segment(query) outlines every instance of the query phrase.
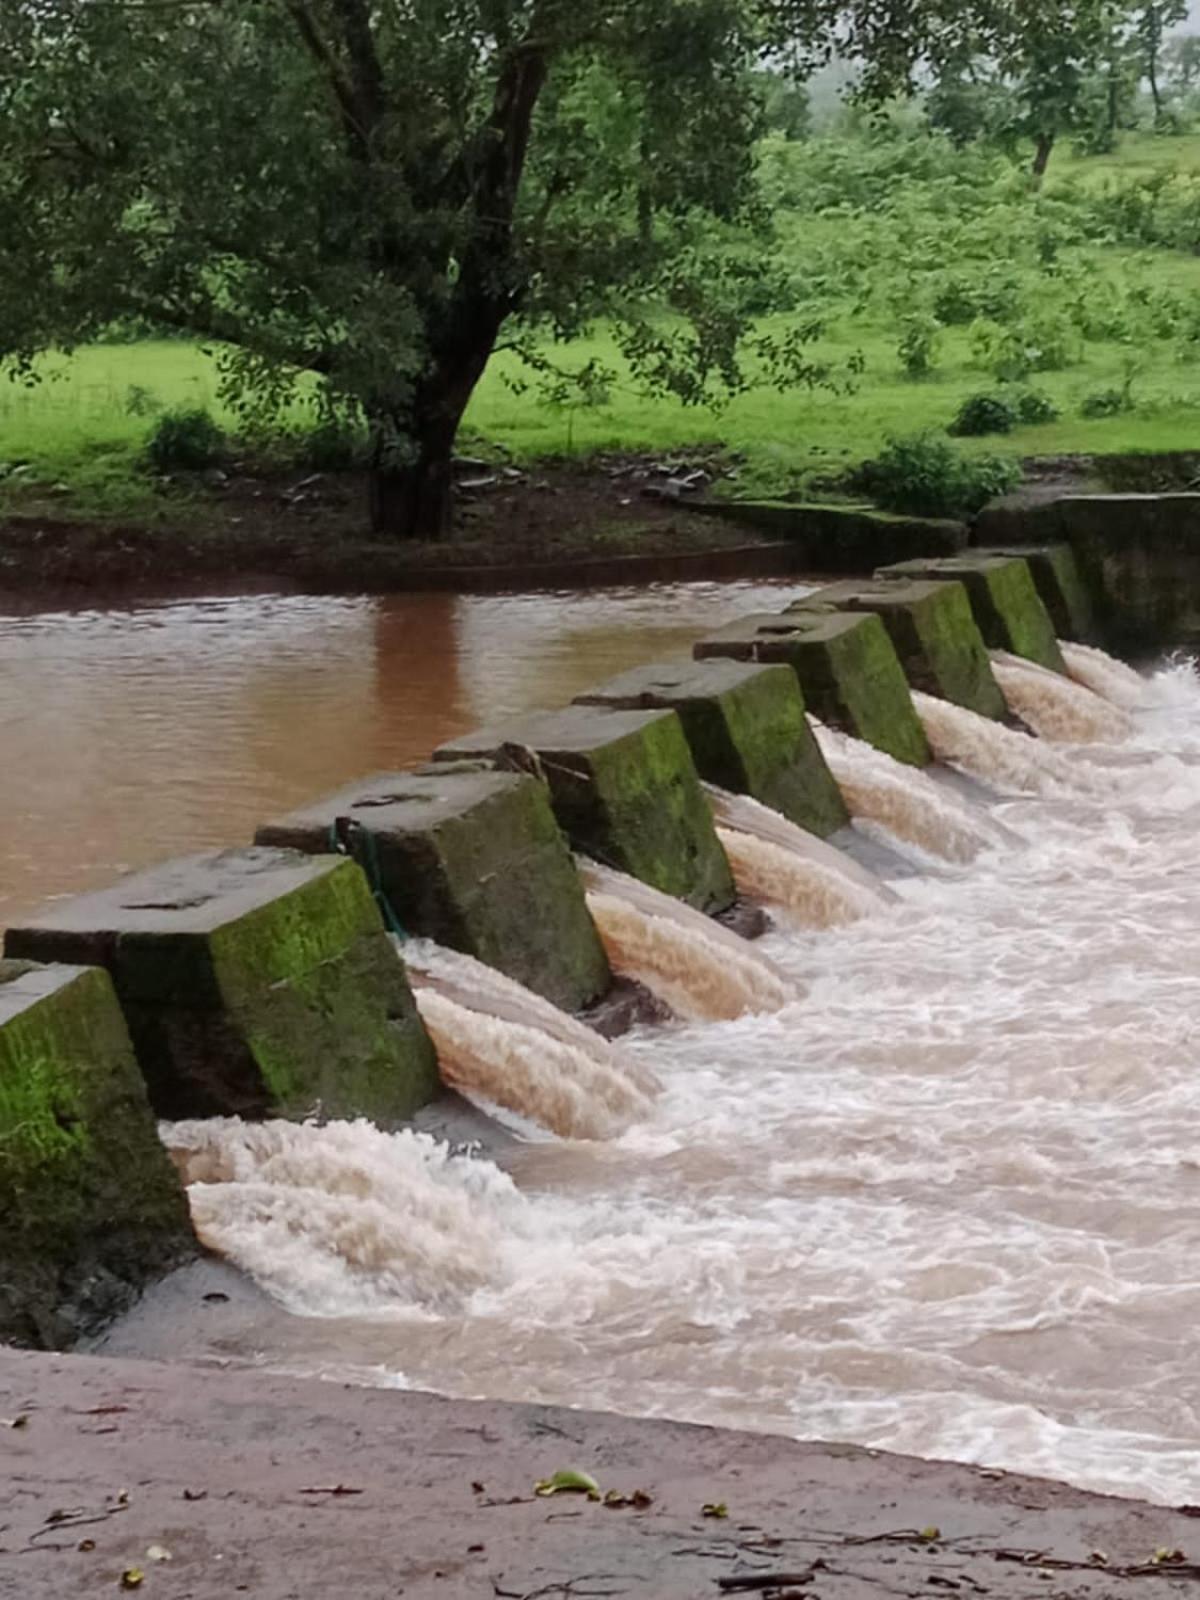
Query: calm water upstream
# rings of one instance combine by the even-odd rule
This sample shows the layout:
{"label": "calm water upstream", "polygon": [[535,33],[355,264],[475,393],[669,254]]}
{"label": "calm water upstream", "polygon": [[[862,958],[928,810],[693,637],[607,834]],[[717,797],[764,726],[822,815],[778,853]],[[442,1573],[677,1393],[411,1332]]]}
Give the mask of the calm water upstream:
{"label": "calm water upstream", "polygon": [[[267,1288],[283,1308],[252,1337],[212,1336],[219,1355],[377,1383],[594,1406],[843,1439],[1067,1477],[1089,1486],[1194,1504],[1200,1489],[1200,683],[1189,663],[1158,672],[1116,743],[1050,747],[1042,765],[947,725],[981,784],[954,790],[977,818],[978,854],[953,864],[915,843],[889,900],[850,926],[774,932],[763,946],[801,994],[773,1014],[645,1030],[628,1045],[663,1083],[648,1112],[613,1140],[528,1143],[507,1172],[368,1125],[286,1129],[263,1144],[232,1127],[219,1135],[222,1168],[193,1195],[207,1238]],[[718,617],[780,598],[748,588],[556,599],[390,602],[263,600],[0,623],[5,894],[16,907],[170,850],[246,836],[259,816],[356,772],[421,756],[441,737],[495,712],[564,701],[587,680],[686,644]],[[896,817],[937,800],[919,785],[896,799]],[[870,788],[870,752],[834,752]]]}
{"label": "calm water upstream", "polygon": [[498,715],[564,704],[582,689],[632,665],[687,653],[699,631],[744,611],[782,607],[780,587],[750,583],[477,598],[443,595],[379,598],[261,596],[0,619],[0,925],[49,897],[78,892],[165,856],[249,840],[258,822],[360,775],[419,763],[441,742]]}

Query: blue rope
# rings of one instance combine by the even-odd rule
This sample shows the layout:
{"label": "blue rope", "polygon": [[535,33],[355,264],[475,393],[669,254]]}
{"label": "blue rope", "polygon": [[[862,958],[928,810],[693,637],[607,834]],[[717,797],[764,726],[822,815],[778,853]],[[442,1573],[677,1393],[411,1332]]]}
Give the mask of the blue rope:
{"label": "blue rope", "polygon": [[[384,889],[378,853],[378,843],[373,831],[349,821],[344,833],[339,833],[337,819],[330,824],[329,839],[332,852],[346,856],[356,861],[364,871],[373,896],[379,908],[388,931],[402,941],[406,941],[409,936],[399,919]],[[357,844],[360,840],[365,842],[361,847]]]}

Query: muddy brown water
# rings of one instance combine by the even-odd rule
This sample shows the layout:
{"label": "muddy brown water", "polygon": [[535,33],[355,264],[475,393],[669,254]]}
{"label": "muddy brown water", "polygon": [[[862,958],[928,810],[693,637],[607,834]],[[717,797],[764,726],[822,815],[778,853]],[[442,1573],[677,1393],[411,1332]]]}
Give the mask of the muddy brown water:
{"label": "muddy brown water", "polygon": [[564,704],[581,690],[635,664],[684,655],[704,629],[747,610],[781,608],[797,583],[678,584],[650,588],[466,598],[447,594],[360,598],[262,595],[0,617],[0,926],[49,899],[96,887],[140,866],[174,854],[249,841],[258,822],[358,776],[421,762],[440,742],[497,716]]}

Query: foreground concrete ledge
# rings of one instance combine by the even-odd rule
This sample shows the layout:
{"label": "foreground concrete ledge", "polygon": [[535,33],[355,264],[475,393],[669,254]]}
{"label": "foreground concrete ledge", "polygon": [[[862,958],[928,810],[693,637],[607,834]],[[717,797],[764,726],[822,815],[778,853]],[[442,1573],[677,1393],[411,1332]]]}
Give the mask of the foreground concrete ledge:
{"label": "foreground concrete ledge", "polygon": [[432,1047],[420,1023],[402,966],[360,867],[341,856],[309,857],[292,851],[249,849],[182,858],[137,873],[112,887],[55,905],[30,922],[7,930],[4,949],[9,956],[93,964],[109,969],[155,1110],[164,1117],[296,1115],[368,1116],[384,1123],[397,1121],[431,1098],[439,1087]]}
{"label": "foreground concrete ledge", "polygon": [[807,721],[803,696],[795,673],[783,665],[767,665],[716,658],[708,661],[660,664],[635,669],[577,697],[575,704],[608,706],[618,709],[672,709],[679,715],[700,777],[733,793],[750,795],[820,837],[827,837],[849,821],[846,806]]}
{"label": "foreground concrete ledge", "polygon": [[989,648],[1002,649],[1064,674],[1066,669],[1058,644],[1054,624],[1038,592],[1030,567],[1024,556],[988,555],[981,552],[932,561],[916,560],[880,568],[877,577],[957,581],[965,586],[978,628]]}
{"label": "foreground concrete ledge", "polygon": [[727,657],[737,660],[788,664],[797,674],[808,709],[820,719],[876,746],[904,763],[923,766],[933,759],[901,666],[881,619],[874,615],[807,611],[780,615],[755,615],[736,621],[694,646],[697,661]]}
{"label": "foreground concrete ledge", "polygon": [[680,719],[673,711],[617,711],[599,707],[573,707],[465,735],[438,749],[436,760],[453,761],[487,758],[506,766],[535,773],[546,782],[557,820],[576,849],[707,912],[726,910],[736,897],[730,867],[720,845]]}
{"label": "foreground concrete ledge", "polygon": [[[605,1594],[617,1600],[719,1600],[718,1580],[796,1575],[775,1590],[846,1600],[957,1593],[1007,1600],[1111,1600],[1144,1587],[1121,1572],[1150,1563],[1155,1550],[1195,1550],[1196,1522],[1178,1512],[1085,1493],[1060,1484],[841,1446],[539,1406],[470,1402],[180,1365],[0,1353],[0,1414],[26,1423],[5,1436],[5,1467],[13,1489],[0,1532],[0,1569],[23,1600],[75,1600],[118,1591],[123,1571],[140,1568],[144,1595],[215,1600],[244,1590],[259,1600],[317,1600],[345,1594],[360,1600],[484,1600]],[[614,1509],[574,1496],[536,1497],[532,1485],[568,1465],[593,1473],[604,1491],[645,1492],[651,1504]],[[1194,1594],[1190,1573],[1165,1570],[1146,1586],[1155,1596]],[[723,1521],[703,1517],[704,1505],[725,1504]],[[155,1545],[172,1558],[160,1566],[145,1555]]]}
{"label": "foreground concrete ledge", "polygon": [[1000,719],[1007,715],[1003,695],[993,673],[987,648],[976,624],[964,585],[930,580],[894,578],[856,581],[848,580],[818,590],[791,605],[788,612],[829,610],[875,613],[882,620],[911,686],[991,718]]}
{"label": "foreground concrete ledge", "polygon": [[110,977],[100,969],[0,961],[0,1339],[47,1347],[63,1347],[123,1310],[146,1284],[195,1252],[183,1189],[162,1144]]}
{"label": "foreground concrete ledge", "polygon": [[336,837],[377,882],[406,932],[430,938],[489,964],[567,1010],[580,1010],[606,992],[612,979],[599,937],[591,920],[569,848],[556,823],[545,787],[530,777],[491,770],[462,771],[446,768],[376,775],[320,799],[258,829],[256,843],[322,853]]}

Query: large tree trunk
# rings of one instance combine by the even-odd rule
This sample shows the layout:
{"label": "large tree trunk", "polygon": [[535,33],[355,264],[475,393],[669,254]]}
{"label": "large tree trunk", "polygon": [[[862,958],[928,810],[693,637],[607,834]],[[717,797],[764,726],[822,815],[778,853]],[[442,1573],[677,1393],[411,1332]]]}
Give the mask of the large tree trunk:
{"label": "large tree trunk", "polygon": [[1055,135],[1051,133],[1041,133],[1037,138],[1032,173],[1035,184],[1040,185],[1046,173],[1055,142]]}

